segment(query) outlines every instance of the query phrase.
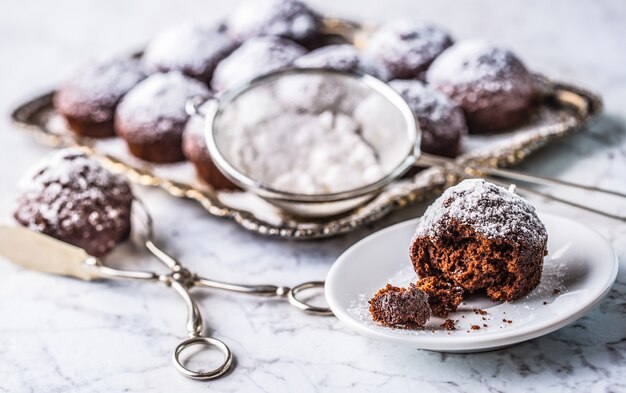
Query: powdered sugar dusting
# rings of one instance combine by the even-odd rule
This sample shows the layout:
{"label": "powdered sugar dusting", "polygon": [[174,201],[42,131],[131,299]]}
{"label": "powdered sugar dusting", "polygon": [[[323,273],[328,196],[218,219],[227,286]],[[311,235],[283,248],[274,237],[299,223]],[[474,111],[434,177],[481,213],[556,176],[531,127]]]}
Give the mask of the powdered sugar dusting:
{"label": "powdered sugar dusting", "polygon": [[305,49],[299,45],[287,40],[275,37],[263,37],[252,39],[247,41],[219,64],[215,70],[212,82],[212,87],[216,90],[222,91],[230,88],[261,75],[284,68],[292,64],[294,60],[305,53]]}
{"label": "powdered sugar dusting", "polygon": [[503,188],[480,179],[467,179],[455,186],[448,188],[427,210],[419,221],[415,235],[417,237],[439,237],[440,229],[447,227],[453,222],[458,222],[472,227],[478,233],[488,238],[509,238],[514,241],[540,246],[547,242],[547,235],[545,227],[536,215],[535,208],[528,202],[519,196]]}
{"label": "powdered sugar dusting", "polygon": [[440,55],[433,63],[427,73],[427,81],[435,85],[444,84],[463,85],[478,84],[480,88],[490,91],[505,91],[520,88],[527,89],[525,84],[516,83],[519,74],[528,74],[524,65],[511,51],[491,45],[487,42],[475,40],[470,40],[457,43]]}
{"label": "powdered sugar dusting", "polygon": [[242,40],[259,35],[271,35],[300,40],[309,38],[317,33],[320,25],[319,17],[305,4],[296,0],[248,0],[240,4],[231,14],[227,20],[228,30],[235,38]]}
{"label": "powdered sugar dusting", "polygon": [[421,147],[422,151],[433,154],[454,157],[458,151],[461,137],[468,133],[464,115],[461,109],[444,95],[436,90],[416,80],[394,80],[388,84],[399,93],[406,101],[417,119],[421,133]]}
{"label": "powdered sugar dusting", "polygon": [[349,71],[357,69],[360,62],[359,55],[355,47],[351,45],[344,44],[342,45],[331,45],[320,48],[308,53],[296,60],[294,64],[301,67],[315,67],[320,68],[324,67]]}
{"label": "powdered sugar dusting", "polygon": [[341,45],[329,45],[312,51],[297,59],[293,64],[298,67],[323,68],[327,68],[351,72],[360,71],[374,76],[385,81],[388,77],[388,71],[381,65],[377,64],[372,60],[361,55],[354,46],[346,44]]}
{"label": "powdered sugar dusting", "polygon": [[94,159],[87,156],[78,149],[64,149],[53,153],[34,166],[20,182],[18,204],[14,215],[17,221],[30,229],[48,234],[84,248],[93,255],[102,255],[114,247],[116,243],[128,233],[130,222],[130,214],[132,195],[128,182],[122,176],[111,173]]}
{"label": "powdered sugar dusting", "polygon": [[231,141],[228,148],[227,158],[235,167],[252,178],[281,191],[309,194],[325,194],[353,189],[373,182],[385,175],[373,149],[365,143],[359,135],[359,124],[348,115],[326,111],[319,114],[310,114],[294,112],[287,112],[271,121],[259,123],[253,128],[244,127],[237,121],[237,117],[244,117],[241,112],[233,113],[228,124]]}
{"label": "powdered sugar dusting", "polygon": [[188,115],[185,110],[186,102],[191,98],[197,96],[209,97],[210,93],[207,87],[199,81],[185,76],[178,72],[154,74],[139,84],[127,94],[119,105],[116,116],[116,121],[126,124],[132,124],[137,133],[132,136],[139,138],[145,136],[157,137],[161,133],[167,133],[186,122]]}
{"label": "powdered sugar dusting", "polygon": [[277,80],[274,90],[276,97],[288,107],[300,111],[318,113],[325,111],[332,111],[340,108],[340,104],[348,102],[349,92],[348,87],[340,83],[337,79],[323,75],[292,75],[286,76]]}
{"label": "powdered sugar dusting", "polygon": [[[88,157],[81,151],[77,149],[65,149],[53,153],[40,162],[28,172],[19,184],[19,191],[23,199],[30,199],[42,197],[46,203],[40,205],[39,212],[48,223],[54,225],[68,225],[68,222],[63,223],[59,221],[62,212],[70,214],[66,219],[72,222],[78,220],[77,213],[69,210],[74,201],[85,199],[106,202],[105,190],[115,193],[125,193],[129,190],[127,181],[121,176],[112,174],[93,159]],[[30,222],[31,229],[40,229],[41,223]],[[111,218],[115,217],[115,211],[110,211]]]}
{"label": "powdered sugar dusting", "polygon": [[164,31],[151,41],[144,51],[143,59],[150,69],[161,71],[177,70],[194,77],[205,80],[211,77],[212,73],[218,62],[228,55],[236,46],[235,42],[218,26],[208,26],[196,24],[183,24]]}
{"label": "powdered sugar dusting", "polygon": [[93,121],[100,122],[112,119],[114,107],[123,96],[138,83],[145,78],[145,74],[140,63],[137,59],[121,58],[114,58],[94,62],[86,65],[81,69],[60,89],[55,98],[55,104],[62,113],[89,116]]}
{"label": "powdered sugar dusting", "polygon": [[461,110],[444,95],[436,90],[416,80],[394,80],[389,83],[391,87],[399,93],[407,102],[417,117],[420,124],[426,120],[432,123],[444,123],[446,127],[437,128],[432,130],[442,133],[453,133],[458,136],[459,130],[465,129],[465,122]]}
{"label": "powdered sugar dusting", "polygon": [[383,25],[371,37],[365,50],[367,55],[379,60],[387,66],[391,72],[393,77],[400,78],[416,77],[425,70],[428,65],[443,51],[452,44],[452,40],[447,32],[436,26],[408,20],[400,20]]}

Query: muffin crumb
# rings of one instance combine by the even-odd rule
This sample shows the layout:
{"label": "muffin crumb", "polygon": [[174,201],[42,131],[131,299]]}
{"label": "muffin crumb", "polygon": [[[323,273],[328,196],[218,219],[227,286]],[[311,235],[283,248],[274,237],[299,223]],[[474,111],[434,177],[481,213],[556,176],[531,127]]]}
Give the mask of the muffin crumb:
{"label": "muffin crumb", "polygon": [[446,319],[444,323],[440,325],[440,326],[449,331],[456,330],[456,321],[451,319]]}

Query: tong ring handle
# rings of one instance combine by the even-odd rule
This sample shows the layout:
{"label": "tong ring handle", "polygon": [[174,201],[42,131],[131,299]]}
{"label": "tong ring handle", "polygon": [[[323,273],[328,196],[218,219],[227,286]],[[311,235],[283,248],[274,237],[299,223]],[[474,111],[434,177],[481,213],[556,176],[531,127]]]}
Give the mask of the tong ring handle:
{"label": "tong ring handle", "polygon": [[[233,363],[233,356],[227,345],[222,341],[214,337],[197,336],[186,339],[177,346],[172,354],[172,361],[177,370],[186,377],[197,380],[209,380],[217,378],[229,371]],[[192,370],[185,366],[181,359],[181,355],[184,350],[195,345],[201,345],[207,347],[214,347],[221,351],[224,356],[224,360],[222,364],[212,370],[206,371],[198,371]]]}
{"label": "tong ring handle", "polygon": [[290,304],[307,313],[317,315],[326,316],[330,316],[334,314],[331,309],[327,307],[323,307],[315,306],[309,304],[304,301],[299,299],[299,295],[303,292],[311,289],[320,288],[324,289],[324,281],[310,281],[294,286],[287,294],[287,299]]}

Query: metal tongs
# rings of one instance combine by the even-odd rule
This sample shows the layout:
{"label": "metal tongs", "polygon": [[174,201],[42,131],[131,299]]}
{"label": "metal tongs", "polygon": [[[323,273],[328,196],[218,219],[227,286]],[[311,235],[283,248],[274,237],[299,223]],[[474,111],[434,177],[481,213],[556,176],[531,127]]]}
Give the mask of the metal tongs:
{"label": "metal tongs", "polygon": [[515,183],[516,189],[523,192],[536,195],[597,214],[624,222],[626,222],[626,216],[619,215],[575,202],[544,192],[520,185],[520,182],[530,184],[544,186],[558,186],[578,189],[595,192],[618,198],[626,198],[626,193],[601,188],[562,180],[505,169],[496,168],[470,163],[463,163],[449,158],[423,153],[422,152],[416,165],[422,167],[435,167],[447,170],[462,178],[475,177],[480,177],[506,188],[512,183]]}
{"label": "metal tongs", "polygon": [[[133,210],[133,216],[143,227],[143,245],[157,259],[169,268],[169,272],[165,274],[147,271],[120,270],[107,266],[99,259],[88,254],[82,249],[68,244],[48,236],[22,227],[0,226],[0,255],[28,269],[72,277],[87,281],[105,279],[124,279],[159,282],[176,290],[184,300],[188,311],[186,327],[190,336],[177,345],[172,354],[172,361],[177,370],[187,377],[198,380],[210,380],[225,374],[233,365],[233,356],[228,346],[220,339],[203,334],[204,324],[198,305],[189,291],[195,287],[203,287],[265,297],[276,297],[285,299],[292,305],[305,312],[316,315],[328,316],[333,314],[329,308],[314,306],[299,299],[298,295],[309,289],[324,287],[324,281],[310,281],[292,287],[269,285],[250,285],[222,282],[203,277],[187,269],[176,259],[156,245],[154,239],[152,218],[142,201],[135,198],[136,203]],[[224,356],[223,362],[217,367],[208,371],[198,371],[187,368],[181,359],[181,355],[184,350],[195,345],[218,348]]]}

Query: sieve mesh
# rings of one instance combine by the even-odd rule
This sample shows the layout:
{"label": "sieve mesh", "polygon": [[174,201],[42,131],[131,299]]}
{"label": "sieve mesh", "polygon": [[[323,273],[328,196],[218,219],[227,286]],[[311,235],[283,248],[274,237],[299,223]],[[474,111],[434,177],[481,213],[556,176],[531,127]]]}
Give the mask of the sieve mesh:
{"label": "sieve mesh", "polygon": [[[207,134],[208,146],[213,148],[218,166],[230,177],[249,186],[253,185],[278,193],[315,195],[344,193],[366,188],[379,188],[400,175],[407,167],[407,157],[419,155],[419,131],[412,113],[404,101],[384,83],[368,75],[323,69],[295,69],[281,71],[264,76],[225,94],[216,105]],[[290,180],[290,188],[272,181],[295,168],[304,165],[321,166]],[[314,177],[310,182],[320,182],[324,177],[335,176],[336,188],[310,189],[308,180],[304,178],[310,175]],[[358,153],[370,149],[379,167],[375,170],[366,165],[368,157]],[[337,135],[353,129],[357,138]],[[332,132],[325,129],[330,124]],[[307,132],[300,130],[305,125]]]}

